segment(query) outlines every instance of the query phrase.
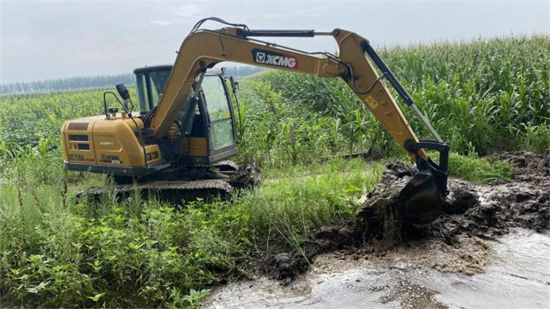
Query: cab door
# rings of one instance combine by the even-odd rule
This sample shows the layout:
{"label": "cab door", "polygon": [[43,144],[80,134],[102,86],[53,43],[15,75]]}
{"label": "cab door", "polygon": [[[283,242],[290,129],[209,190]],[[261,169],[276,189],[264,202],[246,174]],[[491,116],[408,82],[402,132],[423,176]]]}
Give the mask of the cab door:
{"label": "cab door", "polygon": [[234,119],[232,106],[228,89],[226,84],[219,74],[214,76],[205,76],[202,84],[202,88],[207,112],[208,124],[209,156],[210,163],[214,163],[228,158],[236,154],[237,150],[236,143],[236,132],[234,124]]}

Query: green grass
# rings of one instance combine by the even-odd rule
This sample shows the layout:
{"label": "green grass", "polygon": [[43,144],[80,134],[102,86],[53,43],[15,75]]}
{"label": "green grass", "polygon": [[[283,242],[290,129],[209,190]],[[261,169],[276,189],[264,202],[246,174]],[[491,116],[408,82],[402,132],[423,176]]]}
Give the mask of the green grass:
{"label": "green grass", "polygon": [[[109,179],[101,175],[67,172],[62,169],[58,152],[40,152],[37,145],[2,167],[4,180],[0,186],[0,273],[3,279],[0,287],[5,301],[26,306],[79,307],[105,306],[109,307],[178,306],[196,304],[214,285],[248,276],[258,269],[252,268],[269,253],[287,251],[306,263],[307,255],[303,248],[311,238],[311,232],[317,227],[343,223],[352,218],[360,206],[359,198],[378,183],[385,167],[380,163],[366,163],[361,159],[347,160],[336,158],[326,162],[267,169],[263,175],[264,185],[253,191],[242,192],[231,201],[210,203],[195,202],[178,209],[157,200],[144,201],[136,194],[120,205],[108,197],[100,204],[83,204],[75,198],[77,192],[92,185],[109,186]],[[453,154],[451,158],[452,175],[482,182],[509,175],[508,164],[495,165],[484,159]]]}
{"label": "green grass", "polygon": [[486,183],[491,181],[500,179],[508,181],[513,181],[513,166],[508,161],[492,161],[487,158],[481,158],[475,154],[471,154],[468,156],[463,156],[455,153],[451,153],[449,159],[449,176],[460,178],[474,182],[482,183]]}
{"label": "green grass", "polygon": [[329,224],[340,223],[352,217],[359,205],[357,201],[363,192],[372,188],[379,180],[383,166],[377,163],[367,165],[360,160],[331,160],[327,164],[290,167],[286,170],[269,170],[265,176],[265,185],[257,190],[242,193],[232,201],[207,204],[198,202],[187,204],[181,211],[159,201],[142,201],[137,195],[120,205],[108,200],[98,206],[79,203],[74,197],[77,191],[93,184],[108,185],[106,178],[94,175],[63,172],[58,153],[31,152],[23,154],[3,168],[5,181],[0,186],[0,236],[2,288],[4,297],[14,304],[73,307],[105,306],[109,307],[164,306],[190,305],[206,294],[212,285],[246,276],[255,269],[247,266],[273,250],[289,251],[299,257],[305,258],[302,249],[314,228]]}
{"label": "green grass", "polygon": [[[66,120],[89,116],[104,114],[103,99],[103,93],[106,89],[101,90],[89,90],[45,93],[13,94],[0,96],[0,142],[5,142],[9,144],[16,144],[22,146],[29,145],[36,145],[40,139],[59,140],[61,127]],[[111,106],[116,106],[111,97],[107,97],[107,103]],[[131,95],[136,99],[135,88],[130,88]],[[107,89],[111,92],[115,89]]]}

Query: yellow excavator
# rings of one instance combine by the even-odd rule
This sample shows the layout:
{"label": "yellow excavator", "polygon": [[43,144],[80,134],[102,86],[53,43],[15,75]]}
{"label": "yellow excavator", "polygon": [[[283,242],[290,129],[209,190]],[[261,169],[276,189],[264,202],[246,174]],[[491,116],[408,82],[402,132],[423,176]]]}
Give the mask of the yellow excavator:
{"label": "yellow excavator", "polygon": [[[182,43],[173,66],[146,67],[134,70],[140,109],[138,113],[124,84],[116,86],[121,101],[113,91],[104,93],[104,115],[67,121],[62,127],[62,141],[65,167],[70,170],[111,174],[118,183],[117,192],[128,192],[135,189],[154,190],[165,196],[178,197],[197,194],[232,194],[231,173],[236,173],[237,167],[227,159],[237,154],[235,123],[229,84],[233,90],[237,87],[233,78],[227,78],[212,68],[218,63],[228,61],[267,68],[315,75],[324,78],[342,78],[416,164],[419,172],[403,189],[400,197],[404,202],[401,211],[403,219],[416,224],[427,224],[439,216],[447,193],[447,173],[449,145],[442,140],[419,110],[410,96],[366,39],[352,32],[341,29],[325,32],[310,30],[253,30],[243,24],[235,24],[213,17],[200,20]],[[257,39],[261,37],[310,37],[331,36],[336,40],[339,50],[337,55],[324,52],[307,52]],[[405,104],[409,106],[433,135],[436,140],[419,140],[411,128],[385,84],[384,79],[392,86]],[[206,21],[221,23],[222,28],[214,30],[201,28]],[[426,150],[440,153],[437,164],[428,157]],[[118,102],[117,107],[108,106],[106,99],[112,95]]]}

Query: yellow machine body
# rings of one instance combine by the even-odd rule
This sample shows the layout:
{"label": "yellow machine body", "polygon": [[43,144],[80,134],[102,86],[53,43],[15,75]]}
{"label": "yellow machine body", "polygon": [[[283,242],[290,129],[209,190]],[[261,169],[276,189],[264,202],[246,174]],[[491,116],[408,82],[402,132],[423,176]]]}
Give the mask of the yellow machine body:
{"label": "yellow machine body", "polygon": [[[143,67],[135,70],[137,80],[143,81],[138,86],[140,101],[140,111],[124,111],[118,114],[118,108],[108,108],[105,101],[105,115],[90,117],[67,121],[62,128],[62,136],[65,165],[69,170],[86,171],[111,174],[118,177],[142,177],[151,176],[161,171],[170,171],[171,177],[186,178],[173,176],[176,170],[181,170],[183,174],[195,169],[205,169],[214,164],[229,158],[237,153],[233,112],[229,89],[221,71],[210,70],[207,76],[203,77],[198,98],[194,102],[195,106],[191,108],[180,108],[176,113],[163,139],[154,138],[154,131],[146,127],[147,115],[150,110],[156,110],[157,104],[161,97],[162,77],[168,78],[173,66]],[[156,175],[156,179],[163,179],[162,175]]]}
{"label": "yellow machine body", "polygon": [[63,125],[62,132],[63,158],[66,163],[71,169],[104,172],[110,171],[114,173],[125,174],[131,176],[136,174],[132,169],[145,167],[145,158],[147,158],[147,165],[154,170],[162,161],[162,156],[158,145],[145,145],[145,154],[136,134],[136,123],[138,131],[143,128],[143,122],[138,118],[133,120],[119,115],[108,119],[104,116],[95,116],[68,121]]}

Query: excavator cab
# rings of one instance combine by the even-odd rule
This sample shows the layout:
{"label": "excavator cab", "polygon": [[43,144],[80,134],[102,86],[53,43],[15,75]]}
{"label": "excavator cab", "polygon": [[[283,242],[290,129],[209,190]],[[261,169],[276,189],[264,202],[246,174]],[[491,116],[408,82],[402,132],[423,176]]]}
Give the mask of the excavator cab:
{"label": "excavator cab", "polygon": [[66,122],[62,129],[65,160],[65,167],[70,170],[112,174],[119,183],[126,183],[138,179],[192,179],[209,177],[213,166],[237,154],[236,133],[230,90],[223,75],[223,70],[209,69],[195,83],[191,94],[179,110],[168,135],[161,139],[155,138],[154,132],[149,126],[161,100],[172,71],[171,65],[138,68],[134,71],[136,80],[136,90],[139,103],[139,114],[134,111],[134,105],[128,89],[122,84],[118,84],[116,88],[123,102],[117,99],[108,104],[105,96],[116,93],[109,91],[104,94],[104,102],[105,115],[77,119]]}
{"label": "excavator cab", "polygon": [[[194,91],[193,95],[188,100],[188,104],[184,104],[174,122],[171,139],[176,140],[178,136],[182,136],[180,152],[175,152],[175,156],[180,157],[183,163],[190,165],[209,165],[228,158],[236,154],[237,150],[236,141],[236,130],[234,124],[233,106],[231,100],[230,91],[225,81],[224,70],[209,69],[200,80],[196,82],[195,88],[201,88],[198,92]],[[170,76],[172,65],[167,65],[138,68],[134,71],[136,82],[136,89],[139,100],[140,115],[145,116],[158,105]],[[197,100],[190,100],[193,96]],[[171,150],[164,153],[174,150],[171,144]]]}

